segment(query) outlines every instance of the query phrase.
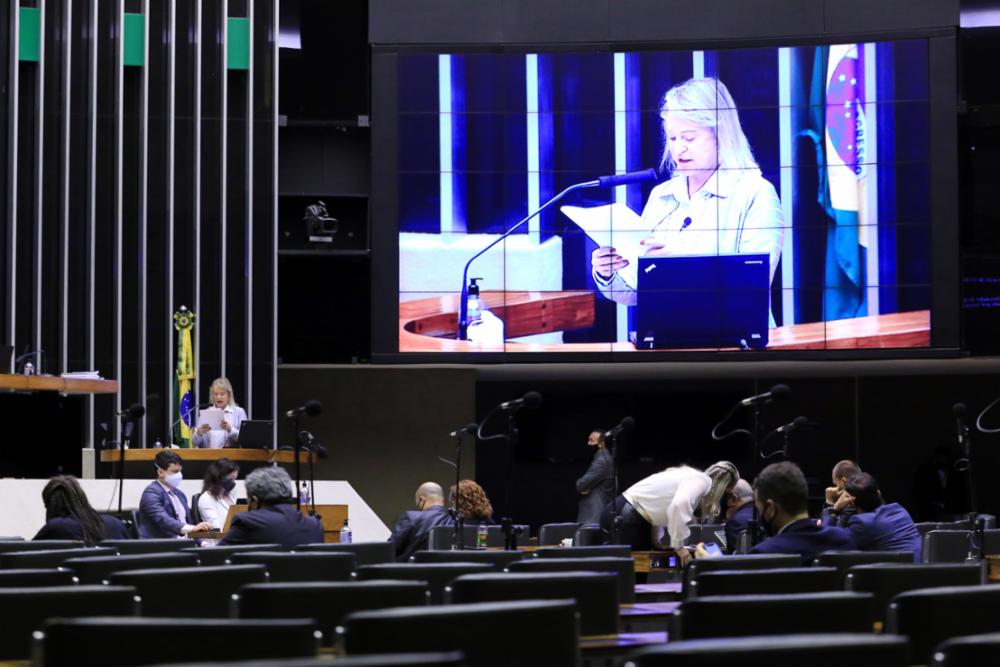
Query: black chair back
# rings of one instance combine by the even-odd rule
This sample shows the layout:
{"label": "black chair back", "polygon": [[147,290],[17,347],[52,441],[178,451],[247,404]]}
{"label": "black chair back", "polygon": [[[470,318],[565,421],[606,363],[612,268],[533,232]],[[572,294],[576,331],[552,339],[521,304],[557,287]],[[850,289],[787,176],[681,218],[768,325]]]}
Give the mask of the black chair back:
{"label": "black chair back", "polygon": [[895,596],[888,606],[886,632],[909,636],[913,653],[912,658],[914,664],[930,664],[934,647],[943,641],[961,636],[996,632],[1000,631],[1000,586],[982,585],[963,587],[943,587],[909,591]]}
{"label": "black chair back", "polygon": [[71,571],[57,568],[26,568],[18,569],[0,570],[0,588],[19,588],[53,586],[69,586],[74,584],[74,576]]}
{"label": "black chair back", "polygon": [[[978,542],[978,535],[970,529],[959,530],[943,529],[934,529],[923,536],[922,549],[923,563],[959,563],[964,561],[971,555],[978,556],[982,546]],[[1000,530],[984,530],[983,536],[985,549],[984,553],[988,555],[1000,554]]]}
{"label": "black chair back", "polygon": [[512,563],[507,567],[508,572],[524,573],[582,571],[603,572],[614,572],[618,578],[620,604],[631,604],[635,602],[635,566],[633,558],[533,558]]}
{"label": "black chair back", "polygon": [[[463,667],[467,664],[461,651],[452,651],[450,652],[420,653],[392,653],[336,658],[336,667]],[[329,657],[324,656],[317,658],[309,658],[244,661],[236,662],[213,662],[209,667],[332,667]]]}
{"label": "black chair back", "polygon": [[181,553],[191,553],[197,555],[202,566],[215,566],[224,565],[230,558],[233,554],[250,551],[283,551],[283,547],[279,544],[257,544],[255,545],[231,545],[207,547],[188,547],[181,550]]}
{"label": "black chair back", "polygon": [[935,530],[939,528],[939,522],[918,522],[914,524],[918,531],[921,537],[932,530]]}
{"label": "black chair back", "polygon": [[626,664],[636,667],[702,667],[708,665],[715,667],[777,667],[781,666],[840,667],[847,665],[890,667],[905,667],[910,664],[908,642],[903,637],[874,635],[870,634],[817,634],[694,640],[671,642],[667,644],[641,649],[632,654]]}
{"label": "black chair back", "polygon": [[154,554],[119,556],[88,557],[72,558],[65,561],[61,566],[74,572],[81,584],[94,584],[103,582],[114,572],[138,569],[190,567],[197,567],[199,563],[198,558],[193,554],[179,553],[166,553],[164,554]]}
{"label": "black chair back", "polygon": [[499,569],[505,568],[511,563],[522,560],[531,556],[525,551],[486,550],[438,551],[426,550],[417,552],[409,559],[413,562],[418,563],[481,562],[491,563]]}
{"label": "black chair back", "polygon": [[836,568],[814,567],[780,568],[764,570],[724,570],[703,572],[691,582],[690,590],[691,596],[788,594],[793,593],[812,593],[842,590],[842,578]]}
{"label": "black chair back", "polygon": [[429,604],[429,596],[425,582],[376,580],[360,582],[340,582],[269,584],[252,584],[242,587],[237,593],[235,605],[238,618],[315,618],[323,634],[325,644],[332,644],[335,629],[347,615],[354,612],[404,606],[409,607]]}
{"label": "black chair back", "polygon": [[264,583],[268,580],[264,565],[242,565],[153,569],[115,572],[110,575],[110,584],[115,585],[133,586],[139,593],[142,602],[141,611],[143,616],[219,618],[225,618],[230,615],[232,595],[242,586],[253,583]]}
{"label": "black chair back", "polygon": [[802,558],[796,554],[759,555],[752,554],[748,555],[735,555],[722,558],[710,558],[696,559],[690,562],[684,573],[682,583],[682,597],[686,597],[689,593],[691,581],[696,578],[703,572],[722,570],[757,570],[779,568],[793,568],[802,566]]}
{"label": "black chair back", "polygon": [[495,567],[490,563],[459,562],[455,563],[389,563],[357,567],[356,573],[357,579],[361,581],[384,579],[426,582],[432,603],[439,604],[443,599],[444,587],[454,579],[461,575],[495,571]]}
{"label": "black chair back", "polygon": [[[432,528],[428,536],[428,550],[450,550],[453,546],[455,534],[455,526],[441,525]],[[487,537],[486,546],[496,548],[505,546],[505,538],[501,525],[487,525]],[[477,546],[477,534],[479,526],[477,523],[465,523],[463,527],[464,546],[469,547]],[[525,525],[516,525],[515,528],[521,531],[518,537],[518,545],[524,545],[528,543],[530,527]]]}
{"label": "black chair back", "polygon": [[968,564],[879,564],[853,566],[848,570],[844,585],[846,590],[873,593],[877,621],[885,622],[886,610],[889,603],[896,595],[912,590],[951,586],[973,586],[983,583],[983,570],[979,562]]}
{"label": "black chair back", "polygon": [[55,617],[68,618],[98,614],[113,616],[135,616],[138,607],[135,588],[112,586],[61,586],[38,588],[0,588],[0,660],[27,659],[31,654],[31,638],[33,632],[42,628],[47,619]]}
{"label": "black chair back", "polygon": [[814,559],[813,564],[816,566],[837,568],[842,579],[850,568],[857,565],[887,563],[914,564],[912,552],[896,551],[844,551],[842,552],[823,552]]}
{"label": "black chair back", "polygon": [[331,551],[338,551],[351,553],[355,554],[355,566],[361,566],[395,562],[394,548],[392,542],[357,542],[349,544],[322,543],[298,545],[293,548],[292,552]]}
{"label": "black chair back", "polygon": [[161,539],[139,539],[117,540],[103,540],[99,545],[114,548],[122,555],[128,555],[175,552],[191,547],[193,543],[189,540],[173,538],[165,538]]}
{"label": "black chair back", "polygon": [[709,596],[685,599],[675,611],[669,635],[671,639],[701,639],[706,638],[803,633],[871,632],[873,628],[872,595],[863,593],[829,592],[819,593],[776,595]]}
{"label": "black chair back", "polygon": [[122,511],[112,510],[96,510],[99,515],[108,515],[116,518],[124,524],[128,537],[135,539],[139,539],[138,529],[135,520],[135,514],[136,510],[130,509],[123,509]]}
{"label": "black chair back", "polygon": [[85,548],[84,542],[75,540],[28,540],[19,539],[8,541],[0,541],[0,553],[27,551]]}
{"label": "black chair back", "polygon": [[538,548],[534,553],[535,557],[542,558],[593,558],[600,557],[623,558],[632,558],[632,553],[629,545],[595,545],[583,547],[546,547]]}
{"label": "black chair back", "polygon": [[499,602],[520,600],[557,599],[575,600],[580,618],[580,631],[582,635],[606,635],[619,633],[619,594],[616,574],[609,572],[550,572],[535,574],[515,574],[511,573],[466,575],[456,578],[446,589],[446,602],[455,603]]}
{"label": "black chair back", "polygon": [[603,544],[607,536],[598,524],[585,524],[580,527],[574,535],[573,546],[594,546]]}
{"label": "black chair back", "polygon": [[564,539],[571,539],[572,541],[581,525],[577,523],[550,523],[541,525],[538,535],[538,545],[542,546],[555,545],[560,545]]}
{"label": "black chair back", "polygon": [[484,667],[517,665],[521,667],[549,667],[553,665],[578,665],[580,660],[578,624],[575,603],[563,600],[450,605],[435,607],[407,607],[350,614],[339,629],[347,655],[379,653],[390,640],[394,648],[403,651],[425,651],[462,650],[469,664]]}
{"label": "black chair back", "polygon": [[200,498],[204,492],[199,492],[192,495],[190,499],[191,507],[190,509],[192,522],[195,524],[200,523],[202,520],[198,503]]}
{"label": "black chair back", "polygon": [[115,556],[119,553],[113,547],[85,547],[83,548],[61,549],[0,553],[0,569],[19,568],[55,568],[61,566],[67,559],[80,557]]}
{"label": "black chair back", "polygon": [[[36,645],[40,667],[75,667],[81,664],[81,657],[89,656],[104,667],[127,667],[135,665],[252,660],[316,656],[319,648],[316,625],[309,619],[276,620],[154,618],[91,618],[56,620],[48,623]],[[175,639],[164,639],[164,632]]]}
{"label": "black chair back", "polygon": [[355,559],[353,554],[341,552],[311,552],[297,553],[256,551],[231,554],[229,562],[233,564],[261,564],[266,567],[270,582],[276,583],[318,581],[349,581],[355,568]]}
{"label": "black chair back", "polygon": [[956,638],[945,641],[938,645],[933,651],[933,667],[991,667],[997,664],[1000,653],[1000,633],[990,633]]}

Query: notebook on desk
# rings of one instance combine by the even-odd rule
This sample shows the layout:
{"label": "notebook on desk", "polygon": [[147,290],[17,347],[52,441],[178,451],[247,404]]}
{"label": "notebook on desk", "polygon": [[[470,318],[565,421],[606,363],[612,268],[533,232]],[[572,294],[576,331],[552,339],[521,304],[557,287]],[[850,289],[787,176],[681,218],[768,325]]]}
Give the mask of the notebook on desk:
{"label": "notebook on desk", "polygon": [[760,349],[768,344],[770,275],[768,254],[740,254],[736,255],[647,256],[638,258],[638,273],[634,344],[639,349],[713,348]]}
{"label": "notebook on desk", "polygon": [[238,441],[238,447],[245,449],[272,449],[274,445],[273,420],[248,420],[241,423]]}

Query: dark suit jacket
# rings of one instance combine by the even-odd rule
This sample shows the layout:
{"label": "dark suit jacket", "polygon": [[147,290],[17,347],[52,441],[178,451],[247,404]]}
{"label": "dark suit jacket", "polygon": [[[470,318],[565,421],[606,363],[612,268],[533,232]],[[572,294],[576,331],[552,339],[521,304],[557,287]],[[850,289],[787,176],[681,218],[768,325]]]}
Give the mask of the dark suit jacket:
{"label": "dark suit jacket", "polygon": [[584,524],[594,524],[599,523],[603,508],[612,501],[614,490],[614,468],[611,453],[605,448],[599,448],[594,454],[591,464],[583,476],[576,481],[576,488],[579,494],[589,491],[586,495],[582,495],[579,500],[577,523]]}
{"label": "dark suit jacket", "polygon": [[739,537],[742,532],[746,531],[753,516],[754,506],[752,501],[746,503],[736,510],[732,517],[726,521],[724,530],[727,542],[727,551],[734,554],[739,544]]}
{"label": "dark suit jacket", "polygon": [[805,564],[810,564],[817,554],[826,551],[842,551],[853,550],[857,548],[849,532],[843,528],[821,526],[817,525],[816,519],[807,518],[790,523],[780,534],[766,539],[751,549],[750,554],[800,554]]}
{"label": "dark suit jacket", "polygon": [[398,520],[390,538],[394,545],[395,554],[397,561],[407,561],[413,553],[427,548],[431,529],[441,525],[455,525],[455,520],[447,509],[442,506],[433,506],[423,511],[410,511],[403,513]]}
{"label": "dark suit jacket", "polygon": [[880,506],[871,512],[857,513],[850,518],[847,528],[859,549],[869,551],[887,550],[894,551],[913,551],[915,562],[920,563],[921,557],[922,539],[909,513],[899,503],[889,503]]}
{"label": "dark suit jacket", "polygon": [[[83,533],[79,523],[74,517],[60,517],[48,521],[32,539],[37,540],[83,540]],[[116,517],[108,515],[100,515],[104,526],[104,539],[131,539],[124,523]]]}
{"label": "dark suit jacket", "polygon": [[184,507],[185,513],[184,517],[178,517],[168,493],[158,481],[153,481],[144,489],[140,502],[139,536],[143,539],[176,537],[182,534],[182,529],[185,524],[193,524],[188,501],[184,493],[178,489],[174,491]]}
{"label": "dark suit jacket", "polygon": [[224,545],[278,543],[289,549],[297,545],[309,543],[322,543],[324,539],[323,526],[317,518],[304,515],[294,504],[279,504],[237,514],[234,518],[229,531],[219,544]]}

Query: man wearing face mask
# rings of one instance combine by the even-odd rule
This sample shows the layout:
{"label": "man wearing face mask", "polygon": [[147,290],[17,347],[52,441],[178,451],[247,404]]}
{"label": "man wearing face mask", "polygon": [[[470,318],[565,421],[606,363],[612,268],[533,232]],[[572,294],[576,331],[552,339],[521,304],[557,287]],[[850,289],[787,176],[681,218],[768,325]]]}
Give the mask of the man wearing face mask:
{"label": "man wearing face mask", "polygon": [[183,537],[194,531],[204,531],[211,530],[211,526],[206,522],[193,524],[187,498],[179,487],[183,479],[182,470],[183,461],[177,453],[170,450],[165,450],[158,453],[154,460],[157,478],[147,486],[142,495],[139,510],[140,515],[139,536],[144,539]]}
{"label": "man wearing face mask", "polygon": [[235,516],[228,532],[218,544],[223,545],[277,543],[289,549],[301,544],[324,542],[323,526],[318,518],[304,515],[296,505],[291,479],[284,469],[273,467],[265,467],[254,470],[246,477],[245,486],[249,504],[248,511]]}
{"label": "man wearing face mask", "polygon": [[394,545],[396,560],[406,562],[412,554],[427,547],[431,529],[440,525],[455,525],[455,520],[445,507],[442,487],[434,482],[425,482],[417,490],[415,496],[416,511],[405,511],[397,522],[390,538]]}
{"label": "man wearing face mask", "polygon": [[809,564],[816,555],[825,551],[844,551],[857,549],[850,533],[843,528],[821,526],[807,514],[808,485],[800,468],[793,463],[785,461],[769,465],[757,477],[754,484],[754,495],[760,521],[768,537],[750,550],[750,554],[800,554],[805,564]]}

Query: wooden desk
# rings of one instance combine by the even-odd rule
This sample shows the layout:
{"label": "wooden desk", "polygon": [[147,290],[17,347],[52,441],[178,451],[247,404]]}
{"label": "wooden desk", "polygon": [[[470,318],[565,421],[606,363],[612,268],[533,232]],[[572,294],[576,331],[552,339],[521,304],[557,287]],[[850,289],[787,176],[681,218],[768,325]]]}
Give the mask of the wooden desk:
{"label": "wooden desk", "polygon": [[1000,555],[986,555],[987,569],[987,580],[991,582],[1000,582]]}
{"label": "wooden desk", "polygon": [[[294,463],[294,452],[286,450],[260,449],[196,449],[192,448],[171,450],[178,453],[184,461],[214,461],[224,457],[234,461],[270,463]],[[124,451],[126,463],[137,462],[152,462],[157,454],[165,450],[158,448],[130,449]],[[100,462],[111,463],[120,461],[120,452],[116,449],[105,449],[100,452]],[[308,463],[309,453],[301,452],[299,462]]]}
{"label": "wooden desk", "polygon": [[[348,505],[321,505],[317,504],[316,510],[324,530],[324,543],[339,543],[341,530],[348,517]],[[248,506],[244,504],[230,506],[222,531],[198,531],[188,534],[193,539],[222,539],[226,534],[235,516],[248,510]],[[299,510],[307,516],[312,507],[308,505],[302,505]]]}
{"label": "wooden desk", "polygon": [[98,380],[67,378],[56,376],[35,375],[31,376],[12,374],[0,374],[0,390],[27,391],[51,391],[70,394],[114,394],[118,392],[118,384],[116,380],[102,379]]}
{"label": "wooden desk", "polygon": [[[890,348],[928,347],[930,343],[930,311],[912,311],[899,313],[776,327],[770,331],[768,350]],[[453,339],[457,330],[458,294],[449,294],[437,297],[401,302],[399,306],[399,352],[638,352],[631,343],[596,343],[536,344],[509,342],[500,347]],[[504,321],[507,339],[593,326],[596,295],[590,291],[556,292],[506,291],[481,293],[489,308]]]}

